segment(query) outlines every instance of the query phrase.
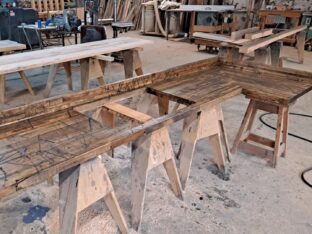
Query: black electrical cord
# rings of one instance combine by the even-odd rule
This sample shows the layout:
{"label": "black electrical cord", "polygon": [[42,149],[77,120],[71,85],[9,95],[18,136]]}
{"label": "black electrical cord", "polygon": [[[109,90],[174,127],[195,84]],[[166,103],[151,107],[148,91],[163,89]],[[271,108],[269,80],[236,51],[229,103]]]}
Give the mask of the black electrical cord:
{"label": "black electrical cord", "polygon": [[[308,182],[305,178],[305,173],[312,171],[312,167],[305,169],[301,174],[301,178],[303,182],[307,185],[312,188],[312,184]],[[261,123],[270,128],[274,130],[276,130],[276,128],[270,125],[264,121],[263,117],[269,115],[273,113],[263,113],[265,114],[260,115],[259,119]],[[309,143],[312,143],[312,140],[306,138],[290,133],[287,134],[291,136],[292,136],[301,140],[305,141]],[[288,113],[291,115],[300,116],[308,118],[312,118],[312,116],[310,115],[303,114],[297,113]]]}
{"label": "black electrical cord", "polygon": [[307,181],[304,176],[305,174],[306,173],[310,171],[312,171],[312,167],[306,169],[301,173],[301,177],[302,181],[310,187],[312,188],[312,184]]}
{"label": "black electrical cord", "polygon": [[[264,121],[263,117],[269,115],[273,114],[271,113],[266,113],[262,114],[259,118],[260,122],[266,126],[274,130],[276,130],[276,128],[270,125]],[[310,143],[312,143],[312,140],[306,138],[290,133],[287,134],[290,136],[292,136],[301,140],[306,141]],[[297,113],[288,113],[291,115],[300,116],[310,118],[312,118],[312,115],[301,114]]]}

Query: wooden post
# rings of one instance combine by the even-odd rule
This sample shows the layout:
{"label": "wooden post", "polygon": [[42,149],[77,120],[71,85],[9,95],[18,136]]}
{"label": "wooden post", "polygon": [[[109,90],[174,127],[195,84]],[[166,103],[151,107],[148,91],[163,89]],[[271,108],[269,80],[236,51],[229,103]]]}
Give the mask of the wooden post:
{"label": "wooden post", "polygon": [[296,45],[298,53],[298,60],[300,64],[303,64],[304,60],[304,51],[305,41],[306,31],[305,30],[298,33],[297,34],[297,43]]}
{"label": "wooden post", "polygon": [[159,114],[160,116],[165,115],[169,113],[169,100],[168,96],[160,97],[158,95],[158,102],[159,110]]}
{"label": "wooden post", "polygon": [[105,61],[100,61],[99,59],[93,58],[86,58],[88,59],[84,59],[80,60],[81,72],[81,88],[84,90],[88,88],[89,86],[89,81],[96,78],[100,85],[105,85],[106,83],[105,84],[104,74],[106,63]]}
{"label": "wooden post", "polygon": [[133,77],[134,64],[133,61],[133,50],[126,50],[121,54],[123,54],[124,64],[125,77],[126,79],[129,78]]}
{"label": "wooden post", "polygon": [[256,50],[255,51],[255,63],[262,64],[271,64],[271,60],[270,49],[268,48],[260,48]]}
{"label": "wooden post", "polygon": [[0,75],[0,100],[1,104],[4,104],[5,102],[5,95],[6,97],[5,93],[6,95],[5,84],[5,75]]}
{"label": "wooden post", "polygon": [[134,51],[133,49],[133,57],[134,69],[137,76],[143,75],[143,71],[142,64],[139,54],[139,49],[135,49]]}
{"label": "wooden post", "polygon": [[80,62],[81,81],[81,89],[84,90],[88,88],[89,76],[90,76],[89,71],[89,58],[85,58],[87,59],[81,59]]}
{"label": "wooden post", "polygon": [[276,42],[275,42],[270,45],[271,53],[271,62],[272,66],[279,66],[280,64],[280,57],[282,45],[282,42],[278,41]]}
{"label": "wooden post", "polygon": [[77,221],[79,212],[81,211],[95,202],[104,197],[104,200],[114,219],[118,226],[121,233],[128,233],[128,229],[120,208],[114,193],[112,185],[105,168],[99,157],[91,160],[79,166],[74,167],[59,174],[59,179],[60,189],[59,193],[60,200],[59,204],[60,232],[62,234],[68,234],[77,233]]}
{"label": "wooden post", "polygon": [[71,69],[71,62],[66,62],[62,64],[64,68],[66,75],[66,76],[68,87],[69,90],[73,90],[72,72]]}
{"label": "wooden post", "polygon": [[49,73],[46,87],[43,93],[45,98],[49,97],[54,81],[56,77],[57,72],[59,65],[60,64],[54,64],[50,65]]}
{"label": "wooden post", "polygon": [[26,87],[30,93],[30,94],[34,96],[35,94],[35,92],[34,92],[30,83],[24,71],[19,71],[19,74],[24,83]]}

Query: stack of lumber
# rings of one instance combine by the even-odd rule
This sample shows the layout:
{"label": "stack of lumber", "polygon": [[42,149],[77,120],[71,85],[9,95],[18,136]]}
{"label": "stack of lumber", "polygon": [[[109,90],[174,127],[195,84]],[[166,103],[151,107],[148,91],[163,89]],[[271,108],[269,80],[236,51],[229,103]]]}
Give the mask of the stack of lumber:
{"label": "stack of lumber", "polygon": [[252,27],[254,28],[249,28],[232,32],[230,36],[211,33],[195,32],[193,35],[194,38],[198,38],[210,40],[213,40],[221,42],[225,42],[240,45],[242,45],[248,42],[265,37],[269,36],[273,34],[273,29],[259,29],[259,27]]}
{"label": "stack of lumber", "polygon": [[[125,1],[118,0],[117,7],[117,20],[120,21],[131,21],[135,25],[134,28],[137,29],[140,27],[141,16],[141,12],[142,8],[141,3],[145,2],[145,0],[123,0]],[[114,0],[100,0],[99,14],[99,18],[113,18],[114,6]]]}
{"label": "stack of lumber", "polygon": [[49,14],[58,14],[63,12],[64,8],[64,0],[31,0],[31,8],[32,8],[38,11],[39,17],[40,18],[45,19],[49,17]]}

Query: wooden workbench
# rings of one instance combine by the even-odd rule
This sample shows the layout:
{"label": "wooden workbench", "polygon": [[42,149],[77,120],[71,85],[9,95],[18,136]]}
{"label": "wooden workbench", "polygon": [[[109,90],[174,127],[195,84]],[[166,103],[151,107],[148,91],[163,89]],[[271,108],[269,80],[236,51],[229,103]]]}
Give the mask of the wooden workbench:
{"label": "wooden workbench", "polygon": [[215,33],[219,32],[223,33],[223,31],[231,31],[235,28],[235,24],[234,22],[228,23],[222,23],[219,25],[201,25],[197,24],[196,15],[199,13],[211,13],[228,14],[232,14],[232,11],[234,11],[234,6],[232,5],[180,5],[180,7],[178,8],[169,9],[165,11],[165,16],[166,34],[166,38],[168,41],[169,33],[170,18],[169,14],[172,13],[189,13],[191,14],[189,34],[189,38],[193,38],[193,32],[198,32],[196,31],[203,32]]}
{"label": "wooden workbench", "polygon": [[153,43],[147,40],[124,37],[121,38],[111,39],[81,44],[62,47],[49,48],[45,50],[27,52],[22,54],[16,54],[4,56],[0,58],[0,100],[3,104],[5,100],[5,75],[10,73],[19,72],[29,91],[33,94],[30,84],[25,74],[25,70],[46,66],[50,66],[50,67],[46,90],[44,92],[45,96],[48,97],[55,79],[59,66],[64,66],[67,76],[69,89],[72,89],[72,82],[70,61],[80,60],[81,70],[81,81],[83,89],[87,88],[89,79],[95,78],[99,78],[103,79],[103,67],[101,63],[102,57],[101,55],[120,51],[124,53],[125,67],[125,75],[128,78],[133,76],[133,70],[140,73],[136,75],[141,75],[142,71],[141,62],[138,53],[138,49],[142,48],[145,45]]}
{"label": "wooden workbench", "polygon": [[272,29],[261,29],[255,27],[232,32],[231,36],[222,35],[198,32],[194,33],[195,44],[197,44],[199,49],[200,45],[218,47],[223,54],[225,49],[225,56],[228,61],[233,62],[241,61],[245,55],[254,53],[254,62],[260,64],[270,64],[274,66],[282,66],[282,61],[280,55],[282,45],[280,41],[285,38],[291,36],[295,36],[297,39],[298,62],[303,64],[304,58],[305,32],[306,26],[298,26],[293,28],[274,33]]}
{"label": "wooden workbench", "polygon": [[0,43],[0,54],[5,52],[9,52],[14,51],[22,50],[26,49],[26,45],[24,44],[19,43],[14,41],[8,40],[1,40]]}
{"label": "wooden workbench", "polygon": [[[0,112],[0,197],[4,197],[17,191],[47,180],[58,173],[62,177],[78,165],[83,165],[103,153],[111,150],[119,145],[134,142],[134,162],[132,174],[133,190],[133,224],[136,229],[139,227],[142,215],[146,180],[148,170],[160,164],[165,166],[174,191],[177,196],[181,196],[181,187],[176,172],[171,145],[166,126],[170,125],[180,120],[184,121],[182,140],[186,136],[193,141],[182,142],[180,175],[183,189],[187,180],[196,140],[208,136],[214,150],[215,160],[220,169],[225,167],[223,157],[218,123],[220,116],[220,104],[226,100],[242,93],[252,101],[241,127],[246,128],[245,118],[256,115],[253,109],[260,108],[279,114],[277,138],[273,141],[251,134],[250,125],[247,133],[240,130],[232,148],[262,156],[268,156],[270,161],[275,161],[286,150],[287,123],[286,109],[300,97],[312,89],[312,74],[293,70],[243,64],[224,63],[217,58],[213,58],[155,73],[134,78],[60,97],[53,98]],[[121,104],[123,100],[143,95],[142,103],[148,103],[146,96],[157,96],[161,117],[153,118],[140,110],[142,106],[135,110]],[[251,140],[277,149],[278,154],[265,149],[248,147]],[[169,114],[168,104],[170,100],[187,106]],[[153,150],[144,150],[146,147],[154,147]],[[67,187],[61,183],[62,192]],[[283,132],[283,142],[279,135]],[[153,151],[152,155],[146,154]]]}

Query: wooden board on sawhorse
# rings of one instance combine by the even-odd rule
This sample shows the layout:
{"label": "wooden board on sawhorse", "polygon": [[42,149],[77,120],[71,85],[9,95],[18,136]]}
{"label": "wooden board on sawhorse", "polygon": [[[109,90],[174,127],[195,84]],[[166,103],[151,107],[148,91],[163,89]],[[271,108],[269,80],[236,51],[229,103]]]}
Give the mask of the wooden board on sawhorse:
{"label": "wooden board on sawhorse", "polygon": [[[269,104],[257,101],[251,99],[245,114],[240,128],[234,142],[231,152],[235,154],[237,150],[245,153],[258,156],[262,158],[268,159],[272,167],[276,167],[278,158],[281,156],[285,157],[286,153],[286,147],[288,132],[288,117],[289,107],[287,106]],[[262,110],[271,113],[277,114],[277,126],[275,140],[272,140],[252,133],[252,127],[258,110]]]}

